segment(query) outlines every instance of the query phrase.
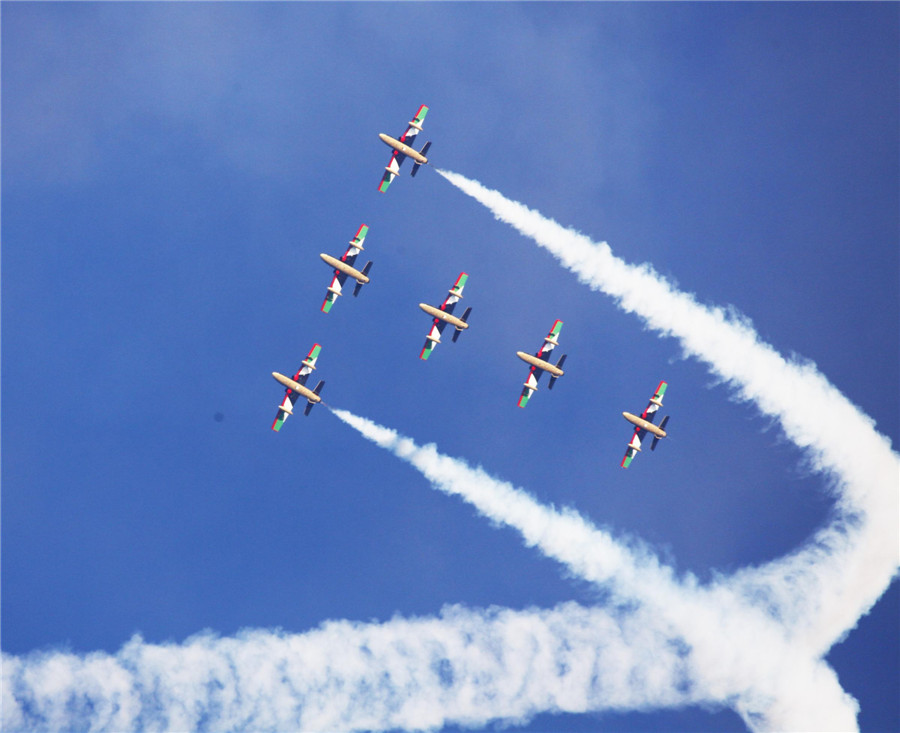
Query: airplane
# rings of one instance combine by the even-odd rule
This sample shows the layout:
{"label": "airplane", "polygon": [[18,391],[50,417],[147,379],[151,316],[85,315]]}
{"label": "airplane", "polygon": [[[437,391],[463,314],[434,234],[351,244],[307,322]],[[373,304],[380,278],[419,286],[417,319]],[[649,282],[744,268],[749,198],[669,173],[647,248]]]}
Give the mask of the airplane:
{"label": "airplane", "polygon": [[424,303],[419,304],[420,308],[434,318],[432,327],[426,338],[425,344],[420,354],[420,359],[427,360],[436,344],[440,343],[440,337],[444,328],[448,324],[455,326],[455,331],[451,341],[456,342],[460,333],[469,327],[467,320],[471,311],[471,307],[467,308],[460,319],[452,315],[455,305],[462,297],[463,290],[468,278],[467,273],[462,272],[450,290],[448,296],[439,309]]}
{"label": "airplane", "polygon": [[543,372],[547,370],[551,375],[548,388],[552,389],[557,379],[564,374],[562,367],[567,355],[562,355],[556,365],[551,363],[546,360],[554,348],[559,345],[557,339],[563,324],[562,320],[556,320],[549,334],[544,338],[544,342],[536,354],[532,355],[521,351],[516,352],[518,357],[530,365],[531,367],[518,403],[519,408],[524,408],[532,395],[537,389],[538,381]]}
{"label": "airplane", "polygon": [[391,160],[386,168],[378,190],[383,193],[387,191],[390,184],[399,173],[400,166],[408,156],[415,161],[410,175],[414,177],[418,171],[420,165],[429,163],[426,154],[432,142],[426,142],[420,151],[416,151],[412,146],[418,133],[422,130],[422,124],[429,108],[422,104],[414,118],[410,122],[406,130],[398,140],[383,133],[379,134],[379,138],[390,147],[394,149]]}
{"label": "airplane", "polygon": [[292,379],[273,371],[272,376],[286,388],[285,395],[272,426],[272,430],[279,431],[288,416],[293,415],[293,407],[301,396],[308,401],[303,414],[308,415],[314,404],[321,402],[320,392],[325,382],[320,380],[313,391],[304,386],[310,373],[316,369],[315,364],[321,350],[321,346],[315,343],[300,368]]}
{"label": "airplane", "polygon": [[665,429],[669,416],[665,416],[658,426],[652,423],[662,404],[662,399],[667,387],[666,381],[661,381],[644,412],[639,417],[627,412],[622,413],[624,418],[635,426],[634,435],[629,443],[624,457],[621,466],[627,469],[637,453],[641,451],[641,442],[649,431],[654,437],[651,446],[651,451],[655,450],[658,441],[667,436]]}
{"label": "airplane", "polygon": [[354,237],[350,242],[347,250],[342,257],[338,259],[324,253],[320,254],[321,259],[334,269],[334,277],[326,292],[326,296],[321,308],[322,312],[327,314],[338,296],[342,295],[342,287],[348,276],[357,281],[352,295],[357,296],[362,286],[370,281],[368,275],[372,263],[370,260],[360,272],[352,266],[359,252],[363,250],[363,244],[369,228],[366,224],[362,224]]}

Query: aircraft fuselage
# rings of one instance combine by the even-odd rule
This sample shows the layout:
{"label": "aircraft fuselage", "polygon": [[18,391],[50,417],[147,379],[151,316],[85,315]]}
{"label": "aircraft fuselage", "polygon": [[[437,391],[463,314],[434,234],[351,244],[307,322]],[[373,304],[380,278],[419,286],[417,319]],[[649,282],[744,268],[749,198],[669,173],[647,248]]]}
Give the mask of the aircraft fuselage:
{"label": "aircraft fuselage", "polygon": [[424,303],[420,303],[419,306],[423,311],[432,316],[454,326],[459,329],[467,329],[470,325],[462,320],[433,306]]}
{"label": "aircraft fuselage", "polygon": [[353,278],[358,282],[362,284],[366,284],[370,281],[367,275],[352,267],[341,260],[332,256],[322,253],[320,256],[322,260],[335,269]]}
{"label": "aircraft fuselage", "polygon": [[428,160],[425,156],[411,147],[383,133],[379,133],[379,137],[385,144],[401,153],[410,157],[417,163],[422,164],[427,164]]}
{"label": "aircraft fuselage", "polygon": [[321,397],[311,390],[288,377],[277,372],[273,372],[272,375],[279,383],[295,392],[312,403],[320,403]]}
{"label": "aircraft fuselage", "polygon": [[515,354],[521,359],[530,365],[541,369],[556,377],[562,376],[565,372],[555,365],[540,359],[535,356],[521,351],[519,351]]}
{"label": "aircraft fuselage", "polygon": [[667,435],[666,431],[662,429],[658,426],[640,417],[624,411],[622,414],[625,419],[636,426],[650,433],[659,438],[663,438]]}

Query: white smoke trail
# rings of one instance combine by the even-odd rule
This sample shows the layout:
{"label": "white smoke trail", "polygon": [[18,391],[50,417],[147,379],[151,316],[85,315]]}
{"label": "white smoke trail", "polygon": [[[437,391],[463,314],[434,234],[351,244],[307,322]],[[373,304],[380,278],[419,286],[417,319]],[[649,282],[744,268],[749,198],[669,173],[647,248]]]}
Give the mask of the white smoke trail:
{"label": "white smoke trail", "polygon": [[[702,699],[733,707],[752,728],[763,730],[848,730],[855,727],[856,702],[842,691],[833,672],[817,655],[797,652],[785,635],[785,628],[768,614],[768,604],[758,606],[724,583],[702,589],[691,575],[681,582],[646,549],[635,543],[626,543],[597,528],[572,510],[557,511],[539,504],[532,496],[463,462],[440,454],[433,445],[419,446],[396,432],[343,410],[331,408],[333,413],[368,439],[414,466],[439,490],[462,498],[491,520],[518,529],[527,544],[565,564],[575,574],[609,589],[615,609],[639,605],[655,634],[675,632],[682,643],[689,670],[688,683]],[[667,704],[662,698],[654,703],[661,707]]]}
{"label": "white smoke trail", "polygon": [[476,727],[490,721],[520,722],[542,711],[636,710],[701,703],[734,707],[752,729],[847,730],[855,727],[856,706],[821,657],[877,599],[897,570],[897,458],[872,424],[811,366],[788,362],[757,338],[749,324],[676,291],[648,267],[629,266],[592,241],[456,174],[440,173],[553,253],[584,282],[615,297],[622,307],[643,317],[650,327],[680,338],[687,352],[704,360],[765,413],[777,417],[789,438],[809,452],[818,468],[836,477],[840,515],[796,554],[702,588],[689,576],[680,581],[641,545],[614,539],[571,512],[552,512],[510,486],[364,420],[355,427],[418,467],[440,489],[463,496],[488,516],[519,528],[529,543],[611,590],[615,603],[608,609],[585,609],[570,603],[549,611],[447,611],[438,619],[394,620],[384,624],[329,623],[303,635],[251,630],[225,640],[202,634],[181,645],[153,645],[136,638],[116,654],[75,655],[58,652],[2,657],[2,726],[4,730],[61,730],[432,729],[450,723]]}
{"label": "white smoke trail", "polygon": [[762,413],[776,418],[790,440],[807,452],[814,467],[834,478],[838,502],[838,517],[799,552],[761,569],[743,572],[738,577],[748,598],[764,593],[790,630],[813,652],[822,655],[865,614],[888,587],[900,563],[898,531],[900,464],[887,439],[875,431],[873,421],[847,400],[812,365],[789,361],[760,340],[747,320],[723,309],[701,305],[691,295],[679,291],[647,265],[633,266],[614,256],[606,243],[595,243],[585,236],[456,173],[437,170],[448,181],[487,207],[497,219],[509,224],[547,250],[589,287],[612,296],[623,310],[639,315],[650,328],[679,339],[686,353],[706,362],[713,372],[736,388],[743,399],[754,402]]}
{"label": "white smoke trail", "polygon": [[3,654],[2,730],[180,731],[309,730],[433,730],[448,724],[483,727],[489,720],[520,724],[540,712],[571,712],[631,710],[714,702],[690,684],[690,661],[677,637],[640,609],[612,616],[604,610],[567,603],[550,610],[491,609],[482,613],[449,606],[437,618],[395,619],[381,625],[334,621],[304,634],[254,630],[227,639],[204,633],[179,644],[149,644],[137,636],[115,654],[34,653],[23,658]]}

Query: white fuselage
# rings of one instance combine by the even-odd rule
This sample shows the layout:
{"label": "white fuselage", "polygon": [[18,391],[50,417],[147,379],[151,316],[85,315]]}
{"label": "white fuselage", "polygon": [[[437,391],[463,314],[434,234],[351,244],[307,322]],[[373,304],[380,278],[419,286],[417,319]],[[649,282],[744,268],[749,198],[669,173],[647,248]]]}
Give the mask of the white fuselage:
{"label": "white fuselage", "polygon": [[424,155],[398,140],[380,132],[379,138],[386,144],[399,152],[412,158],[416,163],[423,164],[427,164],[428,160]]}
{"label": "white fuselage", "polygon": [[317,403],[321,401],[321,397],[311,390],[288,377],[277,372],[273,372],[272,375],[279,383],[297,393],[312,403]]}
{"label": "white fuselage", "polygon": [[424,303],[420,303],[419,306],[423,311],[430,315],[456,327],[456,328],[461,330],[469,328],[469,324],[464,321],[433,306]]}
{"label": "white fuselage", "polygon": [[640,417],[628,412],[623,412],[622,414],[625,419],[636,426],[651,433],[658,438],[663,438],[667,435],[666,431],[662,429],[658,426]]}
{"label": "white fuselage", "polygon": [[353,278],[358,282],[362,284],[366,284],[370,281],[368,277],[358,270],[347,264],[339,259],[323,253],[320,256],[322,260],[335,269]]}
{"label": "white fuselage", "polygon": [[535,356],[521,351],[516,352],[516,354],[520,359],[533,366],[541,369],[556,377],[562,376],[565,372],[555,365],[540,359]]}

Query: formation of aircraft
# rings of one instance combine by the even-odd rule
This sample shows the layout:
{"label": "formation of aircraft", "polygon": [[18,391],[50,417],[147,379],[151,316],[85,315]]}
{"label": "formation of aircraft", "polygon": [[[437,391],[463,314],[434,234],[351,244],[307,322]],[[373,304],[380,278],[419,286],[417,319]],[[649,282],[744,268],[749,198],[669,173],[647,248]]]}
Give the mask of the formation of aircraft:
{"label": "formation of aircraft", "polygon": [[557,379],[564,374],[562,367],[567,355],[563,354],[555,365],[547,360],[554,348],[558,346],[558,336],[564,323],[560,320],[556,320],[548,335],[544,339],[541,348],[533,355],[520,351],[516,355],[531,366],[525,382],[524,387],[518,402],[519,408],[525,408],[531,396],[538,388],[538,382],[541,376],[545,371],[551,374],[548,389],[552,389]]}
{"label": "formation of aircraft", "polygon": [[320,381],[312,391],[305,386],[308,376],[316,369],[315,364],[322,347],[316,342],[292,379],[274,371],[271,376],[286,388],[283,400],[278,408],[278,412],[271,429],[278,432],[288,416],[293,415],[293,408],[300,396],[308,400],[304,410],[304,415],[308,415],[313,406],[321,401],[320,393],[325,381]]}
{"label": "formation of aircraft", "polygon": [[651,451],[655,450],[658,441],[667,436],[665,429],[669,416],[664,417],[658,426],[653,423],[656,414],[662,406],[662,400],[668,385],[665,381],[661,381],[643,413],[639,417],[628,412],[623,412],[623,417],[635,426],[634,432],[620,466],[627,469],[636,455],[641,449],[642,442],[648,432],[654,436],[651,445]]}
{"label": "formation of aircraft", "polygon": [[[434,319],[419,356],[426,361],[439,342],[447,324],[454,327],[452,341],[456,342],[461,332],[469,328],[468,319],[472,309],[467,307],[460,318],[452,313],[461,299],[469,275],[462,271],[439,308],[422,302],[418,307]],[[369,230],[368,225],[362,223],[341,259],[323,253],[319,255],[335,272],[320,310],[327,314],[338,297],[343,294],[343,287],[348,278],[356,280],[353,295],[357,295],[364,284],[369,282],[370,260],[361,271],[354,266]],[[414,161],[410,176],[415,176],[420,166],[429,163],[426,154],[431,144],[427,141],[419,151],[413,147],[429,108],[422,104],[400,138],[396,139],[382,133],[378,137],[394,150],[379,186],[379,192],[386,192],[392,181],[399,175],[401,166],[408,157]],[[292,379],[273,371],[272,376],[285,387],[285,394],[271,428],[278,432],[288,416],[292,415],[294,404],[302,397],[308,401],[304,409],[305,416],[321,400],[320,393],[325,381],[320,381],[312,391],[304,385],[313,370],[322,346],[315,344]],[[549,359],[556,347],[563,322],[557,319],[535,355],[520,351],[516,355],[530,366],[517,406],[524,408],[538,387],[538,383],[544,371],[550,374],[548,389],[552,389],[556,382],[564,373],[562,368],[566,358],[564,353],[554,365]],[[648,433],[652,435],[651,452],[666,435],[667,415],[657,426],[654,422],[668,384],[662,380],[640,417],[624,411],[622,416],[635,427],[621,465],[627,469],[641,448]]]}
{"label": "formation of aircraft", "polygon": [[462,271],[450,290],[447,297],[439,308],[420,302],[419,307],[425,312],[433,317],[433,325],[426,338],[425,344],[420,354],[420,359],[427,360],[435,346],[441,342],[440,337],[446,324],[454,325],[455,329],[451,341],[456,342],[460,333],[469,327],[467,320],[471,312],[471,307],[467,308],[461,317],[452,316],[456,303],[463,297],[462,292],[468,278],[468,274]]}
{"label": "formation of aircraft", "polygon": [[362,286],[369,282],[368,273],[372,264],[370,260],[360,272],[352,266],[357,256],[363,249],[363,244],[369,228],[366,224],[362,224],[354,237],[350,242],[347,250],[340,260],[324,253],[320,254],[321,259],[334,269],[334,276],[326,294],[321,310],[327,314],[338,296],[342,295],[342,287],[348,277],[353,278],[357,281],[352,295],[357,296]]}
{"label": "formation of aircraft", "polygon": [[429,163],[426,154],[431,144],[430,141],[425,143],[420,152],[412,147],[416,137],[422,129],[422,124],[429,109],[425,104],[421,105],[414,118],[410,121],[406,130],[398,140],[383,133],[379,134],[379,138],[394,151],[380,183],[378,191],[385,193],[393,180],[400,173],[400,167],[407,157],[413,158],[414,163],[411,173],[412,178],[416,175],[420,166]]}

